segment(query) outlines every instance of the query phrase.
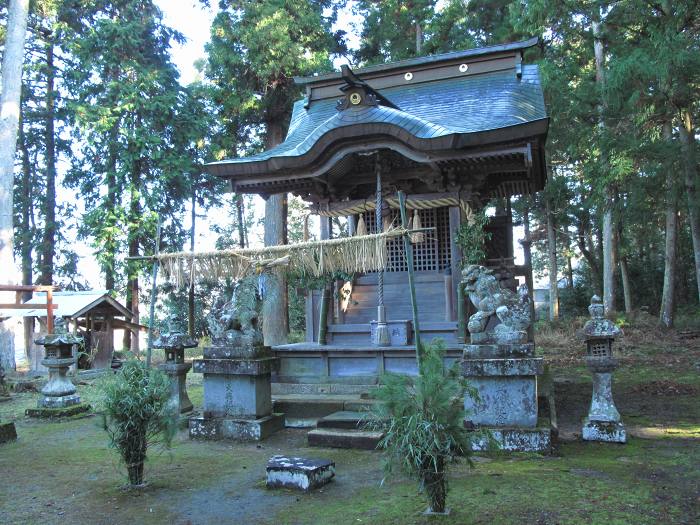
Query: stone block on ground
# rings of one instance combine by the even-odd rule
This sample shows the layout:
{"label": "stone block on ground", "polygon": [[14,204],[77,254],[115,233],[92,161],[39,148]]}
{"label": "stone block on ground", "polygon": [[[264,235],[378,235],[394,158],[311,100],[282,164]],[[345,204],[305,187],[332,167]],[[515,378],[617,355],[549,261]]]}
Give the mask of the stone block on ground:
{"label": "stone block on ground", "polygon": [[582,439],[586,441],[595,441],[615,443],[626,443],[627,437],[625,427],[621,421],[593,421],[586,419],[582,428]]}
{"label": "stone block on ground", "polygon": [[266,469],[267,473],[267,487],[272,488],[287,488],[308,491],[322,486],[330,482],[335,474],[335,463],[329,460],[321,459],[311,459],[296,457],[289,457],[281,455],[276,455],[269,459]]}
{"label": "stone block on ground", "polygon": [[544,426],[539,426],[535,428],[483,428],[488,431],[497,448],[493,449],[489,449],[489,442],[487,438],[476,439],[472,441],[471,446],[472,451],[477,452],[537,452],[547,454],[551,452],[552,442],[552,437],[551,428]]}
{"label": "stone block on ground", "polygon": [[69,406],[54,408],[42,407],[26,409],[25,414],[30,417],[45,419],[53,419],[57,418],[70,417],[85,413],[91,411],[91,406],[86,403],[80,403]]}
{"label": "stone block on ground", "polygon": [[278,414],[274,413],[257,419],[247,419],[231,417],[212,417],[196,416],[189,419],[189,436],[193,439],[216,440],[259,441],[284,428],[284,414]]}
{"label": "stone block on ground", "polygon": [[0,444],[5,443],[16,440],[17,436],[15,426],[13,422],[8,422],[4,423],[0,423]]}

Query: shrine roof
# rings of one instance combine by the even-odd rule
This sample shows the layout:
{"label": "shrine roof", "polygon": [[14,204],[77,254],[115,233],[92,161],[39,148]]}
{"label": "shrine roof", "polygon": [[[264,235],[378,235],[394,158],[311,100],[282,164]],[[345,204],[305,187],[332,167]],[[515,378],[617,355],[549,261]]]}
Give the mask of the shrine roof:
{"label": "shrine roof", "polygon": [[[208,170],[213,174],[233,179],[234,183],[251,177],[303,171],[303,176],[318,175],[328,167],[328,161],[321,167],[319,159],[341,143],[363,141],[368,151],[381,140],[394,140],[412,151],[433,152],[482,147],[498,143],[546,136],[548,121],[537,65],[522,65],[522,50],[536,44],[536,38],[527,41],[414,59],[355,70],[352,77],[377,97],[377,104],[338,107],[345,92],[354,85],[339,73],[296,79],[306,87],[306,97],[295,103],[286,139],[277,146],[259,154],[207,164]],[[362,149],[355,144],[354,151]]]}

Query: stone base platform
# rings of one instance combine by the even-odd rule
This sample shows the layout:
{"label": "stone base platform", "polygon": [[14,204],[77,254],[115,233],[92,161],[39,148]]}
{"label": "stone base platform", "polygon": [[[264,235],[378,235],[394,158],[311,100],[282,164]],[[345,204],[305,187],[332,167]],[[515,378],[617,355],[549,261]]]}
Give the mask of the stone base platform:
{"label": "stone base platform", "polygon": [[489,441],[486,437],[472,442],[472,451],[477,452],[536,452],[548,454],[551,453],[552,443],[551,429],[546,426],[541,426],[530,429],[522,428],[483,428],[479,430],[489,431],[497,446],[496,449],[489,449]]}
{"label": "stone base platform", "polygon": [[594,441],[618,443],[626,443],[627,439],[626,431],[622,422],[600,421],[593,421],[586,419],[582,428],[582,439],[585,441]]}
{"label": "stone base platform", "polygon": [[244,419],[232,417],[210,417],[196,416],[189,419],[189,435],[191,439],[222,440],[249,441],[259,441],[284,428],[284,414],[274,413],[258,419]]}
{"label": "stone base platform", "polygon": [[333,461],[276,455],[269,460],[266,468],[268,488],[288,488],[308,491],[322,486],[330,482],[335,474],[335,465]]}
{"label": "stone base platform", "polygon": [[54,408],[42,407],[31,409],[26,409],[25,415],[31,417],[45,419],[50,419],[68,417],[74,416],[88,412],[91,410],[91,405],[84,403],[80,403],[64,407]]}
{"label": "stone base platform", "polygon": [[72,395],[58,396],[44,396],[38,401],[39,408],[66,408],[77,405],[81,403],[79,394],[70,394]]}
{"label": "stone base platform", "polygon": [[15,426],[13,422],[9,422],[5,423],[0,423],[0,444],[5,443],[16,440],[17,436]]}
{"label": "stone base platform", "polygon": [[383,432],[365,430],[351,429],[327,428],[319,428],[311,431],[307,434],[308,444],[311,447],[339,448],[346,449],[375,450],[379,442],[384,436]]}

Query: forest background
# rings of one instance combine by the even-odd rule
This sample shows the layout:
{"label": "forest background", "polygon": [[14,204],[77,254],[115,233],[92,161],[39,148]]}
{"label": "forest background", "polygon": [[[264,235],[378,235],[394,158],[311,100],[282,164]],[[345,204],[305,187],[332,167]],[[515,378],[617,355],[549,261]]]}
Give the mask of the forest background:
{"label": "forest background", "polygon": [[[421,0],[258,0],[182,1],[181,10],[209,9],[215,13],[196,80],[183,84],[171,52],[185,37],[167,25],[157,3],[151,0],[36,0],[31,3],[23,66],[20,121],[14,175],[14,252],[22,283],[59,284],[68,290],[95,286],[80,276],[77,242],[90,246],[102,286],[124,297],[134,311],[150,300],[150,265],[125,259],[155,252],[157,224],[161,223],[160,251],[191,249],[198,231],[210,229],[218,247],[249,246],[260,221],[249,196],[231,194],[202,168],[205,162],[255,153],[283,141],[294,100],[302,96],[292,77],[327,71],[344,62],[353,67],[540,36],[540,43],[526,54],[525,61],[539,64],[551,121],[548,144],[549,181],[544,193],[512,199],[512,207],[530,245],[535,273],[549,275],[551,295],[564,316],[582,314],[592,293],[600,293],[611,316],[643,309],[657,316],[662,327],[672,327],[678,311],[697,314],[700,301],[700,224],[696,122],[700,117],[700,12],[695,1]],[[160,281],[160,320],[173,311],[191,319],[189,329],[198,336],[206,333],[203,315],[211,304],[212,284],[179,291]],[[265,203],[266,213],[287,217],[286,242],[299,242],[303,237],[304,203],[278,198]],[[289,327],[293,333],[304,329],[303,310],[295,282],[289,282]],[[0,1],[1,43],[5,42],[8,0]],[[559,310],[554,306],[549,317],[558,318]]]}

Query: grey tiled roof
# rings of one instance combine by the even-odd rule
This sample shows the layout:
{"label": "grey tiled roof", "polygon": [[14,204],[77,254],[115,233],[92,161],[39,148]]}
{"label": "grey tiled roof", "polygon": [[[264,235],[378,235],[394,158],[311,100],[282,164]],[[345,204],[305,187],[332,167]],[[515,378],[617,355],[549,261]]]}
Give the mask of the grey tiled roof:
{"label": "grey tiled roof", "polygon": [[[480,56],[509,51],[524,50],[536,46],[539,40],[537,36],[527,40],[456,51],[449,52],[426,56],[416,57],[403,60],[372,65],[352,70],[355,74],[360,76],[371,73],[383,72],[450,60],[458,60],[469,59]],[[320,80],[335,79],[341,79],[341,73],[335,72],[304,77],[295,77],[295,81],[300,84],[316,83]]]}
{"label": "grey tiled roof", "polygon": [[321,137],[333,129],[360,124],[377,123],[392,124],[421,139],[431,139],[456,134],[470,134],[525,124],[547,118],[537,65],[523,65],[521,79],[517,77],[514,69],[505,70],[410,85],[404,85],[382,89],[381,93],[401,109],[397,110],[383,106],[350,108],[342,112],[336,110],[337,98],[314,101],[307,110],[304,106],[304,100],[295,102],[288,134],[284,142],[269,150],[249,157],[232,159],[213,164],[240,164],[259,162],[274,158],[297,157],[307,153]]}

